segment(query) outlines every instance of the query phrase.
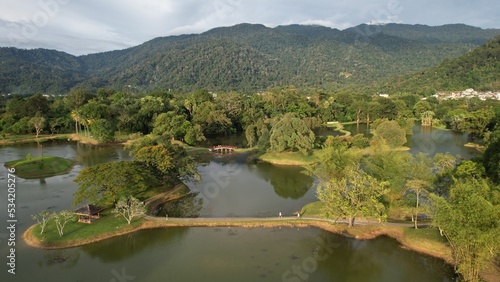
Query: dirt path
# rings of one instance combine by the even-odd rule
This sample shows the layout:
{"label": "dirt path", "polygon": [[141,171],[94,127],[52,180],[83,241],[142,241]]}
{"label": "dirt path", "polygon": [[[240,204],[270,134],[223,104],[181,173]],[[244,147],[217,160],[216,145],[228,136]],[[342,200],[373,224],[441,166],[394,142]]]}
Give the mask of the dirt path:
{"label": "dirt path", "polygon": [[[301,221],[315,221],[328,223],[332,224],[337,223],[343,223],[347,224],[349,222],[346,220],[336,220],[338,221],[317,217],[302,217],[298,218],[294,216],[290,217],[237,217],[215,218],[184,218],[158,217],[148,215],[148,216],[143,217],[149,220],[156,221],[168,221],[174,223],[184,223],[196,225],[202,223],[209,223],[213,224],[222,223],[226,224],[229,223],[254,222],[281,222],[279,221],[287,222],[294,221],[298,223]],[[371,221],[357,220],[354,225],[380,225],[406,227],[412,227],[415,225],[412,223],[394,223],[388,222],[380,223],[377,221]]]}

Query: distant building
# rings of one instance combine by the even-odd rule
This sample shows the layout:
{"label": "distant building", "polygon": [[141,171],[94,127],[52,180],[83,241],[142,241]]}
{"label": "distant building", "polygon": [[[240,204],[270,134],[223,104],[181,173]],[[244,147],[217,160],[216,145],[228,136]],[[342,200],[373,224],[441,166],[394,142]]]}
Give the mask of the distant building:
{"label": "distant building", "polygon": [[446,100],[460,99],[467,98],[467,99],[474,98],[479,98],[479,99],[484,101],[489,99],[500,100],[500,92],[494,92],[490,91],[484,92],[475,91],[474,89],[470,88],[463,91],[443,91],[437,92],[435,96],[439,99]]}

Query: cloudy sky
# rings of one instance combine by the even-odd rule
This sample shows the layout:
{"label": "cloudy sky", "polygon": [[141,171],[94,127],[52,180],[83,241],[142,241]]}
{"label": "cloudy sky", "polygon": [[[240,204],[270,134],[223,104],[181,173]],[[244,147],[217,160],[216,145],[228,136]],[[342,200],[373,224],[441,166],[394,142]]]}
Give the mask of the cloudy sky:
{"label": "cloudy sky", "polygon": [[218,26],[229,26],[241,23],[260,23],[270,27],[291,24],[316,24],[343,29],[363,23],[384,23],[391,22],[411,24],[441,25],[452,23],[463,23],[484,28],[500,28],[500,1],[496,0],[306,0],[0,0],[0,47],[11,46],[22,48],[46,48],[59,50],[78,55],[126,48],[140,44],[156,37],[189,33],[200,33]]}

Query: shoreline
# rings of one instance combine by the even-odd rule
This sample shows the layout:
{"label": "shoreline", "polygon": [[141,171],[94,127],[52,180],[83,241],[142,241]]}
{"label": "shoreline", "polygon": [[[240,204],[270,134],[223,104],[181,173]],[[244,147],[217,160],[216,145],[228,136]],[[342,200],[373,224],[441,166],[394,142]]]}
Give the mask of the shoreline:
{"label": "shoreline", "polygon": [[440,259],[451,265],[455,265],[451,254],[451,250],[448,254],[420,247],[418,242],[413,243],[405,237],[403,228],[408,226],[393,226],[385,224],[359,224],[349,229],[346,224],[340,223],[333,224],[328,220],[309,218],[305,219],[287,218],[280,219],[269,218],[253,219],[241,218],[221,219],[214,218],[210,219],[170,218],[166,220],[163,218],[146,216],[142,218],[143,222],[139,225],[115,232],[106,233],[95,236],[90,239],[78,241],[68,242],[61,245],[46,245],[32,234],[36,224],[32,225],[23,233],[22,238],[27,245],[31,247],[48,250],[52,250],[72,248],[94,243],[143,230],[176,227],[232,227],[251,228],[296,227],[300,228],[311,227],[318,228],[331,233],[359,240],[371,240],[381,236],[386,236],[395,239],[403,248]]}

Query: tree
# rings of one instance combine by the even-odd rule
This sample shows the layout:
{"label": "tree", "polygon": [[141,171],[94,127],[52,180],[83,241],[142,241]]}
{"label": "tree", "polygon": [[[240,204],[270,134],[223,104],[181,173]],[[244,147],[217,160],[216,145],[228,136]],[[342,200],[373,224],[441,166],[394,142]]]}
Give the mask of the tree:
{"label": "tree", "polygon": [[384,121],[376,127],[374,134],[376,139],[383,140],[392,148],[402,147],[407,141],[406,136],[406,132],[400,127],[396,121]]}
{"label": "tree", "polygon": [[11,131],[17,134],[20,134],[27,133],[30,131],[30,127],[29,123],[30,119],[29,117],[23,117],[11,126]]}
{"label": "tree", "polygon": [[105,142],[112,141],[114,138],[114,132],[113,125],[108,120],[104,119],[96,119],[92,124],[91,131],[93,138],[94,138],[99,142]]}
{"label": "tree", "polygon": [[160,114],[155,118],[154,123],[154,127],[152,133],[159,135],[165,134],[175,139],[180,140],[184,137],[186,133],[183,129],[183,122],[187,122],[185,116],[179,115],[174,111],[168,111],[170,112]]}
{"label": "tree", "polygon": [[354,147],[360,148],[361,149],[369,147],[370,143],[370,139],[364,136],[364,134],[358,134],[354,135],[351,141],[351,145]]}
{"label": "tree", "polygon": [[411,179],[406,182],[406,185],[407,191],[413,191],[415,194],[415,206],[412,212],[412,219],[414,223],[414,228],[418,230],[418,217],[420,210],[420,203],[422,195],[427,192],[430,187],[430,183],[424,180],[420,179]]}
{"label": "tree", "polygon": [[54,221],[60,237],[64,236],[64,231],[65,225],[69,222],[74,219],[74,213],[70,211],[66,210],[63,210],[58,213],[54,213],[53,215]]}
{"label": "tree", "polygon": [[47,210],[44,210],[39,213],[31,216],[32,218],[32,219],[37,221],[41,229],[40,234],[43,234],[45,228],[48,222],[54,215],[54,213]]}
{"label": "tree", "polygon": [[487,126],[491,123],[495,116],[495,113],[491,107],[488,108],[480,109],[476,111],[468,113],[460,124],[459,129],[472,135],[476,137],[482,137],[487,130]]}
{"label": "tree", "polygon": [[435,113],[431,111],[426,111],[420,114],[421,118],[422,126],[432,126],[433,116],[434,118]]}
{"label": "tree", "polygon": [[108,205],[116,202],[119,198],[137,194],[155,185],[157,181],[144,166],[139,163],[130,161],[123,161],[119,162],[113,162],[100,164],[84,168],[74,180],[78,185],[78,190],[75,194],[74,204],[78,204],[86,201],[96,203],[102,205]]}
{"label": "tree", "polygon": [[203,133],[207,136],[227,135],[234,132],[232,121],[227,116],[224,111],[215,108],[215,104],[209,101],[205,101],[194,108],[193,113],[193,118],[192,122],[200,125],[203,130]]}
{"label": "tree", "polygon": [[422,116],[423,113],[430,111],[434,110],[433,109],[432,105],[426,100],[420,100],[413,106],[413,110],[415,117],[419,117]]}
{"label": "tree", "polygon": [[374,152],[371,156],[366,157],[362,159],[362,166],[365,171],[380,181],[385,181],[389,183],[390,192],[386,195],[391,203],[393,203],[401,199],[404,194],[405,190],[404,190],[406,182],[408,178],[408,172],[411,168],[409,167],[412,161],[410,153],[391,150],[386,144],[378,144],[373,146]]}
{"label": "tree", "polygon": [[270,134],[270,150],[274,152],[293,151],[297,150],[305,154],[309,154],[313,147],[315,139],[315,135],[302,119],[298,118],[294,113],[287,113],[272,128]]}
{"label": "tree", "polygon": [[500,181],[500,140],[494,140],[496,141],[490,143],[487,148],[484,154],[483,163],[486,171],[488,175],[495,183],[499,183]]}
{"label": "tree", "polygon": [[38,138],[40,133],[42,132],[43,128],[45,125],[46,120],[44,117],[40,117],[40,116],[38,117],[33,117],[28,121],[29,125],[35,129],[36,134],[36,138]]}
{"label": "tree", "polygon": [[200,177],[197,171],[195,162],[192,157],[188,155],[185,149],[177,145],[171,144],[170,139],[160,136],[149,136],[139,140],[129,147],[136,162],[140,163],[148,172],[158,180],[164,182],[169,182],[176,185],[179,180],[198,180]]}
{"label": "tree", "polygon": [[467,281],[479,281],[479,273],[483,268],[487,266],[491,258],[498,253],[500,245],[500,210],[498,206],[494,206],[487,198],[489,187],[485,180],[466,179],[460,180],[454,184],[450,191],[450,196],[448,200],[437,196],[433,196],[433,200],[435,207],[434,224],[439,227],[443,234],[447,239],[450,245],[454,259],[458,266],[457,270],[463,277]]}
{"label": "tree", "polygon": [[203,133],[202,130],[201,126],[198,124],[193,125],[189,122],[186,121],[185,123],[188,123],[186,133],[184,137],[184,141],[189,145],[194,145],[199,142],[205,141],[207,139],[206,138]]}
{"label": "tree", "polygon": [[337,179],[333,178],[326,182],[321,180],[317,193],[318,198],[324,205],[323,213],[328,218],[337,217],[346,217],[348,221],[349,227],[353,227],[355,219],[358,215],[370,216],[381,216],[380,212],[384,209],[380,199],[386,192],[387,182],[381,182],[367,174],[358,167],[351,167],[346,170],[344,177]]}
{"label": "tree", "polygon": [[122,197],[117,203],[114,210],[113,211],[116,215],[117,216],[123,216],[127,222],[129,224],[130,224],[133,218],[142,216],[145,212],[145,205],[139,200],[132,196],[127,197],[129,198]]}

